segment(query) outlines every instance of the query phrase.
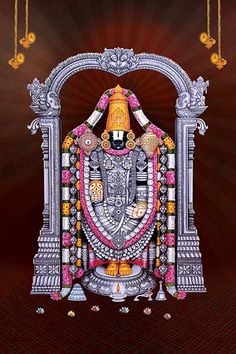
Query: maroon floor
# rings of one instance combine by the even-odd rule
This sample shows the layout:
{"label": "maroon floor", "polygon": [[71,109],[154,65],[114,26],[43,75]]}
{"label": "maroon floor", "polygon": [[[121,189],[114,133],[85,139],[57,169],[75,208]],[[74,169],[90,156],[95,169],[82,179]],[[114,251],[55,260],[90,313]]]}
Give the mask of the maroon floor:
{"label": "maroon floor", "polygon": [[[130,299],[123,304],[131,309],[128,314],[121,314],[118,310],[121,305],[112,303],[110,299],[102,297],[86,292],[89,301],[78,303],[66,301],[54,302],[47,296],[37,296],[29,295],[32,269],[21,265],[14,267],[5,264],[1,268],[1,302],[0,353],[89,353],[93,354],[108,353],[126,354],[146,353],[150,354],[163,353],[200,353],[205,354],[220,353],[224,354],[236,353],[235,334],[235,282],[230,274],[226,271],[219,274],[207,274],[206,283],[209,291],[205,294],[189,294],[187,300],[179,301],[168,297],[168,301],[160,303],[156,301],[148,302],[144,299],[137,303]],[[45,315],[37,315],[34,310],[39,306],[45,307]],[[152,309],[152,314],[148,316],[143,314],[143,309],[149,305]],[[94,313],[90,309],[93,304],[100,305],[100,312]],[[73,318],[68,317],[67,313],[71,308],[77,315]],[[170,313],[172,317],[169,321],[163,318],[164,313]]]}

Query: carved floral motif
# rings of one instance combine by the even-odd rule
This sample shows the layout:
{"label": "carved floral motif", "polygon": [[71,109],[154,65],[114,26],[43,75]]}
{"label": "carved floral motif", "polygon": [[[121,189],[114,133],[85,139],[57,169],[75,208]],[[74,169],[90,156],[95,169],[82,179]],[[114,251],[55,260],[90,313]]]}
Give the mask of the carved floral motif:
{"label": "carved floral motif", "polygon": [[58,117],[60,113],[60,101],[58,96],[55,92],[49,91],[51,92],[48,92],[48,88],[45,84],[38,82],[40,81],[36,78],[35,78],[32,83],[27,85],[27,89],[30,91],[30,95],[32,99],[32,103],[30,107],[33,111],[41,116],[46,116],[44,117],[51,118]]}
{"label": "carved floral motif", "polygon": [[140,59],[134,55],[133,49],[115,48],[113,49],[105,49],[104,52],[99,60],[102,69],[108,70],[109,69],[119,75],[121,75],[124,70],[127,69],[131,70],[134,69],[137,65],[139,60]]}

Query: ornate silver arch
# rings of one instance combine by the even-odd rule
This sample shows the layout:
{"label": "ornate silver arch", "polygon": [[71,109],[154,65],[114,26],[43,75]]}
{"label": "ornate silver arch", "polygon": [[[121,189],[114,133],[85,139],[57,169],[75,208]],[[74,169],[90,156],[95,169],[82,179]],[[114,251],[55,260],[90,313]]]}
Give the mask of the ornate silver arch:
{"label": "ornate silver arch", "polygon": [[117,76],[121,76],[132,71],[143,69],[156,71],[166,76],[174,85],[178,94],[176,102],[176,135],[177,189],[177,280],[178,290],[183,290],[191,292],[198,292],[205,291],[202,268],[201,255],[199,249],[199,237],[194,222],[193,195],[193,169],[194,143],[194,133],[197,128],[203,136],[207,128],[206,123],[198,116],[206,110],[204,93],[206,93],[209,82],[200,77],[195,81],[191,81],[188,75],[180,66],[170,59],[159,55],[146,53],[134,54],[133,49],[115,48],[113,49],[105,49],[103,53],[91,53],[79,54],[65,60],[54,69],[44,83],[40,83],[36,78],[28,87],[32,100],[31,108],[37,116],[28,127],[34,135],[39,127],[42,132],[43,141],[42,145],[44,169],[44,200],[43,225],[38,239],[39,249],[34,258],[35,273],[33,278],[32,293],[41,293],[46,294],[60,289],[60,169],[61,123],[59,117],[61,108],[59,96],[61,88],[70,77],[79,71],[93,69],[109,72]]}

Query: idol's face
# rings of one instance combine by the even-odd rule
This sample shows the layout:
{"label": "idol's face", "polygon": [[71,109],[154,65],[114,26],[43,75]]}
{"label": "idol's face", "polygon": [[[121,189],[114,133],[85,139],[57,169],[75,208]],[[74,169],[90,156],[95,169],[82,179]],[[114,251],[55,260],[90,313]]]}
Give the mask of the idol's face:
{"label": "idol's face", "polygon": [[125,148],[125,145],[127,141],[127,132],[123,131],[113,131],[108,134],[110,134],[110,138],[109,140],[111,144],[111,148],[115,150],[121,150]]}

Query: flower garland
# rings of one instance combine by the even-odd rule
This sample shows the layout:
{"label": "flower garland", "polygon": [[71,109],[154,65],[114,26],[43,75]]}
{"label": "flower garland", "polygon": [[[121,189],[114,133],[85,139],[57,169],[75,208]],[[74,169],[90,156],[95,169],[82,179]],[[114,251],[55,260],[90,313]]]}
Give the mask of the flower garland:
{"label": "flower garland", "polygon": [[84,124],[71,132],[66,137],[62,145],[62,173],[61,177],[62,187],[62,264],[62,288],[60,292],[55,292],[50,295],[53,300],[59,300],[68,295],[72,287],[73,279],[82,277],[83,273],[81,266],[81,250],[82,246],[81,223],[80,185],[79,167],[80,165],[80,151],[76,143],[76,139],[80,134],[84,133],[87,128]]}
{"label": "flower garland", "polygon": [[[77,142],[78,138],[86,132],[91,132],[86,124],[81,124],[66,136],[62,146],[62,290],[51,294],[52,300],[58,300],[68,295],[72,287],[73,279],[82,277],[83,273],[81,266],[81,251],[82,243],[81,226],[80,179],[79,171],[80,165],[80,153]],[[177,292],[175,282],[175,170],[175,145],[172,139],[163,131],[154,125],[149,123],[145,131],[154,133],[157,137],[162,139],[163,145],[157,149],[157,193],[158,197],[157,204],[157,215],[158,217],[157,226],[156,268],[154,273],[158,278],[162,278],[165,282],[167,290],[170,294],[178,299],[182,299],[186,297],[186,292]],[[140,104],[135,94],[131,90],[123,89],[133,113],[140,113],[144,115]],[[109,102],[109,98],[114,92],[113,88],[104,92],[97,104],[93,113],[98,112],[103,114]]]}
{"label": "flower garland", "polygon": [[[90,130],[87,125],[83,123],[77,127],[67,135],[62,144],[62,173],[61,177],[62,189],[62,270],[62,288],[60,292],[54,292],[50,295],[51,299],[56,301],[61,299],[70,293],[74,278],[81,278],[84,272],[81,266],[82,246],[81,223],[80,183],[80,150],[78,146],[78,138]],[[104,92],[104,93],[100,98],[95,108],[95,112],[100,112],[102,115],[108,104],[110,96],[114,93],[114,89],[111,89]]]}
{"label": "flower garland", "polygon": [[[186,298],[186,293],[183,291],[178,292],[176,288],[175,261],[175,181],[175,145],[172,139],[163,131],[150,122],[146,128],[146,132],[152,132],[163,141],[163,145],[157,148],[157,167],[158,171],[157,186],[158,199],[157,204],[157,230],[156,253],[156,268],[154,272],[155,276],[164,280],[167,291],[179,300]],[[127,96],[130,107],[134,115],[138,113],[144,115],[140,104],[135,94],[129,90],[123,89],[123,93]]]}

